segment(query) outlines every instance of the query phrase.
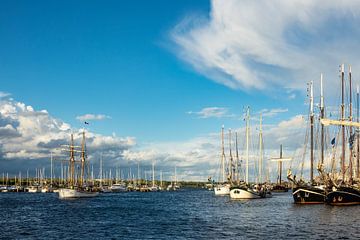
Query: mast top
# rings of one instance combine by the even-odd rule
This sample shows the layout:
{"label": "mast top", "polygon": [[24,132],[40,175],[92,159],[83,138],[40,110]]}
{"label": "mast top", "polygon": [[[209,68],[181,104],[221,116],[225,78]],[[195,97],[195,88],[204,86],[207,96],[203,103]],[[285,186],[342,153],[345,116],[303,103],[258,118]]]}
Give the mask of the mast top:
{"label": "mast top", "polygon": [[314,115],[314,111],[313,98],[313,81],[311,81],[310,84],[310,114],[313,115]]}
{"label": "mast top", "polygon": [[321,72],[320,79],[320,108],[323,109],[324,107],[324,102],[323,87],[323,75]]}

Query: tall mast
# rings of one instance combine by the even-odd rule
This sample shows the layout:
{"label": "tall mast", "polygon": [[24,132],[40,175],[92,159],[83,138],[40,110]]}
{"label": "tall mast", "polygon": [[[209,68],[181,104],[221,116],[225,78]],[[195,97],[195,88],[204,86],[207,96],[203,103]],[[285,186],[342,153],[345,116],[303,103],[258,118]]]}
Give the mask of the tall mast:
{"label": "tall mast", "polygon": [[141,185],[140,174],[140,166],[138,161],[137,171],[137,175],[138,183],[136,184]]}
{"label": "tall mast", "polygon": [[283,184],[282,183],[282,143],[280,146],[280,154],[279,169],[279,185]]}
{"label": "tall mast", "polygon": [[161,169],[160,174],[160,186],[162,189],[163,181],[163,174]]}
{"label": "tall mast", "polygon": [[[342,132],[342,148],[341,163],[342,181],[346,180],[345,179],[345,126],[343,125],[341,126]],[[341,67],[341,96],[342,100],[341,107],[341,120],[344,121],[345,119],[345,114],[344,95],[344,64],[342,64]]]}
{"label": "tall mast", "polygon": [[233,159],[231,145],[231,137],[232,139],[231,133],[231,129],[229,129],[229,153],[230,157],[229,162],[229,180],[231,184],[233,180],[233,169],[232,167],[233,163]]}
{"label": "tall mast", "polygon": [[[351,64],[349,67],[349,104],[349,120],[351,123],[353,119],[352,112],[352,81],[351,68]],[[352,162],[353,154],[353,148],[352,143],[351,143],[349,155],[349,163],[350,179],[350,184],[352,184],[353,176],[353,166]],[[353,130],[351,126],[349,126],[349,133],[351,139],[352,137],[352,130]]]}
{"label": "tall mast", "polygon": [[259,155],[260,153],[259,162],[259,183],[262,183],[262,168],[263,160],[263,156],[262,147],[263,149],[262,142],[263,144],[262,137],[262,114],[260,114],[260,127],[259,131],[260,129],[259,136]]}
{"label": "tall mast", "polygon": [[[325,117],[324,104],[323,86],[323,75],[321,72],[320,81],[320,117],[321,119]],[[324,162],[324,126],[325,125],[321,124],[321,164],[325,163]]]}
{"label": "tall mast", "polygon": [[236,131],[235,133],[235,137],[236,153],[236,159],[235,168],[236,174],[235,172],[236,176],[235,177],[237,182],[239,182],[239,171],[238,167],[239,169],[238,163],[239,165],[239,161],[238,146],[238,136]]}
{"label": "tall mast", "polygon": [[224,184],[225,180],[225,159],[224,142],[224,125],[222,126],[221,137],[222,150],[221,163],[221,167],[222,181]]}
{"label": "tall mast", "polygon": [[99,169],[100,173],[99,171],[100,179],[100,187],[102,187],[102,183],[103,173],[103,169],[102,156],[102,152],[100,155],[100,165]]}
{"label": "tall mast", "polygon": [[313,175],[314,155],[314,110],[313,87],[313,83],[311,80],[310,85],[310,131],[311,129],[310,138],[310,143],[311,147],[310,154],[311,167],[310,172],[310,181],[312,185],[313,183],[314,178]]}
{"label": "tall mast", "polygon": [[[357,179],[359,179],[360,177],[360,169],[359,165],[360,163],[359,158],[360,160],[359,151],[360,153],[359,131],[360,130],[358,126],[357,131],[357,155],[356,153],[357,159],[357,171],[356,169]],[[359,124],[359,86],[357,86],[357,121]]]}
{"label": "tall mast", "polygon": [[153,161],[152,166],[152,187],[156,186],[155,185],[155,165]]}
{"label": "tall mast", "polygon": [[85,147],[86,149],[85,144],[85,130],[83,130],[82,136],[81,157],[81,167],[80,182],[80,186],[82,187],[84,182],[85,168],[85,164],[86,152]]}
{"label": "tall mast", "polygon": [[50,176],[51,174],[50,179],[51,177],[50,181],[51,187],[53,184],[53,159],[52,152],[50,152],[51,156],[51,172]]}
{"label": "tall mast", "polygon": [[71,187],[72,186],[74,185],[75,173],[75,158],[74,154],[75,156],[74,143],[73,134],[71,134],[71,138],[70,151],[70,173],[68,177],[69,177],[69,182]]}
{"label": "tall mast", "polygon": [[249,124],[250,113],[250,109],[248,106],[247,110],[246,123],[246,175],[245,180],[248,185],[249,182],[249,131],[250,127]]}

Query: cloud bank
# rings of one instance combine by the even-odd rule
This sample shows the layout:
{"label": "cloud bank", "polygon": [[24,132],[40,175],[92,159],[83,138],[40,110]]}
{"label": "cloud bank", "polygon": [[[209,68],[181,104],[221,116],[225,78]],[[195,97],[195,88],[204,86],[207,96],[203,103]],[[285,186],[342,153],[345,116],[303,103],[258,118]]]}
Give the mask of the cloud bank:
{"label": "cloud bank", "polygon": [[[271,1],[261,0],[257,1],[247,0],[212,0],[209,16],[194,15],[185,17],[171,32],[171,36],[176,45],[176,52],[180,58],[192,65],[196,70],[214,81],[234,89],[267,91],[271,89],[304,89],[307,81],[314,80],[318,81],[321,72],[325,73],[325,85],[329,86],[338,81],[338,67],[342,62],[352,64],[354,69],[359,69],[360,65],[358,42],[360,35],[360,2],[355,0],[339,1],[334,0],[324,1],[308,1],[296,0],[292,1],[280,0]],[[289,93],[288,99],[295,98],[294,93]]]}
{"label": "cloud bank", "polygon": [[[61,151],[61,145],[69,143],[71,133],[73,133],[77,146],[80,142],[82,129],[73,129],[70,125],[59,119],[54,118],[45,110],[36,111],[33,107],[9,98],[4,97],[0,99],[0,158],[1,168],[5,169],[17,162],[18,171],[24,168],[33,168],[34,166],[26,164],[29,162],[33,163],[37,161],[40,163],[45,163],[41,160],[48,159],[52,151],[57,160],[63,160],[67,159],[66,153]],[[86,135],[87,145],[90,160],[96,158],[100,152],[103,153],[107,165],[114,164],[117,160],[122,159],[122,152],[130,148],[136,144],[134,137],[127,137],[107,136],[87,131]]]}

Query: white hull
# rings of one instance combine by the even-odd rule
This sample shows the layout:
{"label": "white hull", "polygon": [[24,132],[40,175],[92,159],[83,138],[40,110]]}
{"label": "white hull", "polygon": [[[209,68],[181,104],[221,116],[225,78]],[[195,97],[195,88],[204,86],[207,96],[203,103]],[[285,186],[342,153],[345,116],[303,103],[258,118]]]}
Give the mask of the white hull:
{"label": "white hull", "polygon": [[218,185],[214,187],[214,191],[215,195],[229,195],[230,191],[230,186],[228,185]]}
{"label": "white hull", "polygon": [[127,191],[126,186],[122,186],[114,185],[110,187],[111,191],[114,192],[125,192]]}
{"label": "white hull", "polygon": [[235,188],[237,189],[232,189],[230,192],[230,198],[233,199],[256,199],[263,198],[260,194],[260,193],[249,190],[241,189],[239,188]]}
{"label": "white hull", "polygon": [[30,187],[29,189],[28,187],[28,192],[31,193],[39,193],[42,191],[38,188],[34,188]]}
{"label": "white hull", "polygon": [[59,189],[59,198],[87,198],[94,197],[98,196],[99,193],[98,192],[94,192],[80,191],[75,189],[71,189],[63,188],[64,189]]}

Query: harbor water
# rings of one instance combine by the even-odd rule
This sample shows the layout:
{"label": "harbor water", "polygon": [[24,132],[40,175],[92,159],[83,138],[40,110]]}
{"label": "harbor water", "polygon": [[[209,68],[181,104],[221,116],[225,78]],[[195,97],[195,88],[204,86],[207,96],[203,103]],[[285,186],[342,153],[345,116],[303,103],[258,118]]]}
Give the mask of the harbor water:
{"label": "harbor water", "polygon": [[360,211],[359,206],[347,207],[336,207],[324,205],[310,205],[302,206],[293,204],[291,193],[275,194],[273,198],[244,201],[232,201],[228,196],[216,197],[213,192],[200,189],[195,190],[188,189],[172,192],[150,192],[146,193],[136,192],[114,193],[102,194],[98,197],[87,199],[62,200],[54,193],[45,194],[37,193],[0,193],[0,209],[1,239],[151,239],[360,239],[359,219]]}

